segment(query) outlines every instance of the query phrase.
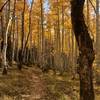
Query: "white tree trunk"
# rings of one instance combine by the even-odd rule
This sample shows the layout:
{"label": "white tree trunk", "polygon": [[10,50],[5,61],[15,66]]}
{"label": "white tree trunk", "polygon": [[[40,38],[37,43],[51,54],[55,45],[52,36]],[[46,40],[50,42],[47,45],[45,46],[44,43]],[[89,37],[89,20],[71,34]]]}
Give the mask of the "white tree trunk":
{"label": "white tree trunk", "polygon": [[[9,28],[12,22],[12,16],[9,20],[7,27],[6,33],[5,34],[4,39],[3,52],[3,62],[2,60],[3,67],[3,71],[6,70],[7,70],[7,61],[6,57],[7,47],[7,39]],[[3,72],[3,74],[4,74],[4,73]]]}

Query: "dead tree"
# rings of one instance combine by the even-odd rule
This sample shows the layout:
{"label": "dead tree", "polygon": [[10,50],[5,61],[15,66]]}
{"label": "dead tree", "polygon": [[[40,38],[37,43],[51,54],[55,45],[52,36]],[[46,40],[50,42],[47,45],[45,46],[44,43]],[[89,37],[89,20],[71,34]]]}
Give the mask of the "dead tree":
{"label": "dead tree", "polygon": [[79,49],[79,59],[78,57],[79,62],[79,66],[78,70],[80,82],[80,100],[94,100],[94,94],[93,83],[92,72],[93,74],[92,70],[92,66],[95,56],[95,52],[94,54],[92,39],[90,37],[88,29],[85,23],[83,11],[84,5],[85,0],[71,0],[71,14],[72,24],[74,32],[77,42]]}

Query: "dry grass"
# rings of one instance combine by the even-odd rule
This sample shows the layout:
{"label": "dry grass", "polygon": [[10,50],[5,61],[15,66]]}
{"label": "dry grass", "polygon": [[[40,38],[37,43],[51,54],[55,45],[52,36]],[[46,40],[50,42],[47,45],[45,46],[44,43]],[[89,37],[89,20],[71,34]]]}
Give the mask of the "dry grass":
{"label": "dry grass", "polygon": [[[23,66],[25,67],[21,70],[23,71],[19,71],[16,66],[14,66],[7,71],[9,71],[7,76],[2,76],[1,72],[0,75],[0,100],[79,100],[79,84],[78,77],[74,79],[72,79],[72,73],[70,72],[64,73],[64,75],[60,76],[56,74],[55,75],[51,69],[48,73],[42,73],[40,69],[34,66],[33,67],[29,67]],[[100,85],[97,85],[95,81],[97,80],[94,80],[95,86],[96,100],[100,100]],[[96,75],[95,77],[97,77]]]}

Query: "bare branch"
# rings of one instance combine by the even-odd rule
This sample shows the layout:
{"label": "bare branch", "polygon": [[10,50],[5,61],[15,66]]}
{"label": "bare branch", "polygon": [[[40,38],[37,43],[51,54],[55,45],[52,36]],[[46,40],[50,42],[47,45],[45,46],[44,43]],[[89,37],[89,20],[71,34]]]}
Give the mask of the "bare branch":
{"label": "bare branch", "polygon": [[7,0],[0,9],[0,11],[1,13],[3,9],[8,2],[10,0]]}
{"label": "bare branch", "polygon": [[93,4],[91,0],[89,0],[89,1],[93,8],[96,15],[96,10],[94,5]]}

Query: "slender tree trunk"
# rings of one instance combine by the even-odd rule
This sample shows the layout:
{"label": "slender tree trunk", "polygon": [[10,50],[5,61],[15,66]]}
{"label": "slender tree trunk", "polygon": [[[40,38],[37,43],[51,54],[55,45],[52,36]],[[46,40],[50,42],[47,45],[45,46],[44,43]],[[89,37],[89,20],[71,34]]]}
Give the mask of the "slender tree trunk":
{"label": "slender tree trunk", "polygon": [[83,11],[84,5],[85,0],[72,0],[71,3],[71,16],[73,28],[77,42],[79,49],[79,56],[78,60],[79,62],[79,66],[78,70],[80,81],[80,100],[94,100],[95,96],[94,98],[93,80],[92,73],[93,73],[92,70],[92,66],[95,56],[93,48],[92,38],[91,40],[88,30],[88,29],[85,23]]}
{"label": "slender tree trunk", "polygon": [[5,75],[3,74],[7,74],[7,61],[6,57],[7,47],[7,39],[9,28],[11,24],[12,20],[12,16],[9,20],[7,27],[6,34],[5,32],[4,39],[3,52],[3,63],[2,61],[3,65],[3,70],[2,74]]}
{"label": "slender tree trunk", "polygon": [[64,6],[62,2],[62,53],[64,49]]}
{"label": "slender tree trunk", "polygon": [[99,64],[100,64],[100,9],[99,11],[100,7],[100,1],[98,0],[96,0],[96,63]]}
{"label": "slender tree trunk", "polygon": [[70,61],[72,60],[71,57],[71,29],[68,29],[69,37],[68,35],[68,39],[67,43],[68,41],[68,45],[69,47],[68,48]]}
{"label": "slender tree trunk", "polygon": [[74,65],[74,34],[72,28],[71,30],[71,53],[72,65],[72,69]]}
{"label": "slender tree trunk", "polygon": [[22,14],[22,35],[21,48],[21,53],[22,61],[23,63],[24,51],[23,53],[24,49],[24,45],[25,35],[24,27],[25,29],[25,21],[24,23],[25,17],[25,6],[26,0],[24,0],[24,2]]}
{"label": "slender tree trunk", "polygon": [[44,20],[43,11],[43,0],[40,0],[41,8],[41,42],[42,40],[41,46],[42,54],[44,51],[44,28],[43,24]]}
{"label": "slender tree trunk", "polygon": [[14,62],[15,52],[15,12],[16,6],[15,8],[16,4],[16,0],[14,0],[14,1],[13,14],[13,46],[12,50],[13,48],[12,53],[12,64]]}
{"label": "slender tree trunk", "polygon": [[10,0],[8,0],[8,2],[6,6],[5,5],[6,9],[6,15],[5,13],[6,19],[6,29],[9,21],[10,13]]}
{"label": "slender tree trunk", "polygon": [[3,49],[3,45],[4,35],[4,30],[3,19],[3,15],[1,15],[1,39],[2,37],[1,46],[1,51],[0,49],[1,53]]}
{"label": "slender tree trunk", "polygon": [[31,6],[29,14],[29,28],[30,40],[30,61],[32,64],[32,28],[31,24],[32,14],[33,0],[32,0],[31,5]]}
{"label": "slender tree trunk", "polygon": [[57,52],[58,48],[58,44],[57,33],[57,29],[56,25],[57,27],[57,22],[55,22],[54,27],[54,47]]}
{"label": "slender tree trunk", "polygon": [[87,0],[87,25],[89,29],[90,23],[90,11],[89,4],[89,0]]}
{"label": "slender tree trunk", "polygon": [[60,33],[60,12],[59,5],[59,1],[57,0],[57,46],[58,52],[61,52],[61,46],[60,42],[61,44],[60,39],[61,39],[60,36],[61,36]]}
{"label": "slender tree trunk", "polygon": [[38,34],[38,54],[37,63],[39,67],[40,65],[39,64],[40,58],[41,46],[41,39],[40,32],[41,34],[40,29],[41,29],[40,26],[40,20],[38,20],[38,28],[37,26]]}
{"label": "slender tree trunk", "polygon": [[26,40],[24,47],[24,50],[27,46],[27,45],[29,38],[30,35],[30,48],[32,45],[32,38],[31,25],[31,21],[32,17],[31,19],[32,15],[31,17],[32,13],[32,9],[34,1],[35,0],[32,0],[31,5],[31,7],[29,13],[29,30]]}
{"label": "slender tree trunk", "polygon": [[44,61],[45,62],[44,58],[45,60],[44,55],[45,51],[44,53],[45,50],[45,43],[44,38],[45,40],[44,35],[44,24],[43,26],[44,21],[44,17],[43,12],[44,14],[43,7],[43,0],[40,0],[41,10],[41,55],[40,55],[42,58],[43,63],[42,64],[42,68],[43,66]]}
{"label": "slender tree trunk", "polygon": [[20,56],[18,69],[21,70],[22,68],[23,59],[24,55],[23,51],[24,49],[24,40],[25,40],[24,36],[25,32],[24,29],[24,25],[25,13],[25,6],[26,0],[24,0],[23,8],[22,15],[21,14],[22,20],[21,18],[22,22],[21,21],[22,25],[22,28],[21,33],[22,31],[21,42],[21,47]]}
{"label": "slender tree trunk", "polygon": [[18,46],[19,42],[19,36],[18,32],[19,34],[18,23],[18,17],[15,22],[16,22],[16,30],[17,28],[16,33],[16,61],[18,62],[19,61],[18,57],[19,45]]}

